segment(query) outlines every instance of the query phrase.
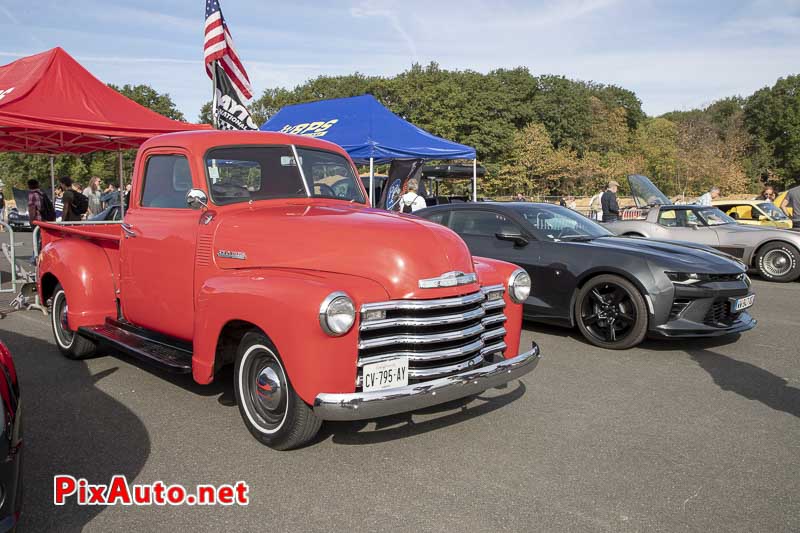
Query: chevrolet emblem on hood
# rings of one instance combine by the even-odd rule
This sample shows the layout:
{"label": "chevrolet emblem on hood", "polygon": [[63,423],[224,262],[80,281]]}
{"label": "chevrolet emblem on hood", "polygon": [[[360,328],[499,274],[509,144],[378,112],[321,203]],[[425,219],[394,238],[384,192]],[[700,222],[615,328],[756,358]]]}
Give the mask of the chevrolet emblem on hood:
{"label": "chevrolet emblem on hood", "polygon": [[245,260],[247,257],[246,253],[242,251],[219,250],[216,255],[221,258],[237,259],[241,260]]}
{"label": "chevrolet emblem on hood", "polygon": [[473,283],[477,281],[477,275],[474,273],[466,273],[458,271],[450,271],[452,272],[447,272],[438,277],[434,278],[422,279],[418,282],[419,288],[424,289],[448,287],[458,286]]}

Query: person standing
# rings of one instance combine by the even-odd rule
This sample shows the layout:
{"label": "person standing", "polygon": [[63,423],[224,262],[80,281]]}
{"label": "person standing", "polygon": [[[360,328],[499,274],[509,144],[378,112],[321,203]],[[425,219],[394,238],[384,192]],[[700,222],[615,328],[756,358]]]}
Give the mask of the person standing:
{"label": "person standing", "polygon": [[[800,229],[800,184],[788,190],[784,199],[781,204],[781,208],[787,215],[791,217],[794,229]],[[791,208],[792,214],[788,213]]]}
{"label": "person standing", "polygon": [[73,183],[71,177],[65,176],[60,178],[60,182],[64,191],[62,196],[63,206],[62,221],[81,221],[81,215],[75,212],[75,192],[73,189]]}
{"label": "person standing", "polygon": [[605,222],[611,222],[619,220],[619,207],[617,197],[617,193],[619,185],[617,181],[611,180],[608,184],[606,191],[601,195],[602,221]]}
{"label": "person standing", "polygon": [[95,176],[90,179],[89,185],[83,190],[83,194],[89,199],[87,216],[96,215],[102,211],[102,192],[100,186],[100,178]]}
{"label": "person standing", "polygon": [[527,201],[524,195],[520,192],[519,191],[516,195],[515,200],[513,201],[520,202],[525,202]]}
{"label": "person standing", "polygon": [[425,199],[418,194],[418,183],[416,179],[411,179],[408,183],[408,192],[402,196],[400,204],[402,213],[412,213],[427,206]]}
{"label": "person standing", "polygon": [[63,199],[64,190],[61,184],[56,185],[54,206],[56,215],[56,220],[60,221],[62,220],[64,204]]}
{"label": "person standing", "polygon": [[[0,222],[5,222],[5,201],[4,194],[1,188],[0,189]],[[0,227],[0,231],[5,231],[5,227]]]}
{"label": "person standing", "polygon": [[707,192],[699,197],[696,203],[701,206],[712,206],[712,201],[717,199],[720,195],[720,191],[719,187],[714,186]]}
{"label": "person standing", "polygon": [[766,186],[763,190],[760,196],[755,199],[759,200],[763,200],[771,202],[776,199],[776,193],[774,187],[770,186]]}

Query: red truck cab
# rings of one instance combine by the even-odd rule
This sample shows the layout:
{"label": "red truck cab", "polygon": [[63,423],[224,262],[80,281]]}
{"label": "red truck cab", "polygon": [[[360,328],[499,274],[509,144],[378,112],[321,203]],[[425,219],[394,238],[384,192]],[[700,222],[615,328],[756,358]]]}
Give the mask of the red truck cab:
{"label": "red truck cab", "polygon": [[296,448],[312,438],[323,420],[352,420],[378,417],[412,410],[471,395],[519,377],[535,368],[540,353],[535,344],[520,353],[521,304],[530,291],[530,278],[514,265],[472,256],[461,239],[448,228],[411,216],[371,209],[353,163],[341,148],[325,141],[276,133],[204,131],[163,135],[147,140],[137,153],[129,208],[122,223],[40,223],[43,242],[38,264],[38,288],[43,300],[51,302],[54,338],[64,356],[79,359],[93,353],[100,341],[174,371],[191,372],[197,383],[209,384],[223,365],[235,364],[234,386],[241,415],[251,434],[274,449]]}

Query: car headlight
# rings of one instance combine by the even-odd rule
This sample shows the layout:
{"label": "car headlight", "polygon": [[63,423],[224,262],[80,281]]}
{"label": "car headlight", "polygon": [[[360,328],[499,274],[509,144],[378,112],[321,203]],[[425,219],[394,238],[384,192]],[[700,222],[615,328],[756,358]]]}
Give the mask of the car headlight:
{"label": "car headlight", "polygon": [[327,334],[334,337],[343,335],[351,329],[355,320],[355,307],[353,301],[345,292],[337,291],[328,295],[323,301],[320,307],[319,316],[320,325],[323,331]]}
{"label": "car headlight", "polygon": [[531,281],[530,277],[526,271],[522,269],[516,269],[510,277],[508,285],[509,295],[514,303],[522,303],[529,297],[531,290]]}

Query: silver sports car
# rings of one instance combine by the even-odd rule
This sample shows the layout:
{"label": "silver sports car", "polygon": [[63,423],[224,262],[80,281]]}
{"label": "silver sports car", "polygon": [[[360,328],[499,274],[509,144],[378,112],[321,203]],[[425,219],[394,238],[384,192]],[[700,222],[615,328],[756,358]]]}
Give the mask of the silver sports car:
{"label": "silver sports car", "polygon": [[800,277],[800,233],[788,230],[765,227],[740,225],[733,219],[715,207],[705,207],[697,205],[674,205],[646,176],[634,175],[628,178],[638,210],[622,213],[622,220],[604,224],[607,228],[618,235],[665,240],[685,241],[708,245],[736,257],[755,270],[765,279],[778,282],[791,282]]}

